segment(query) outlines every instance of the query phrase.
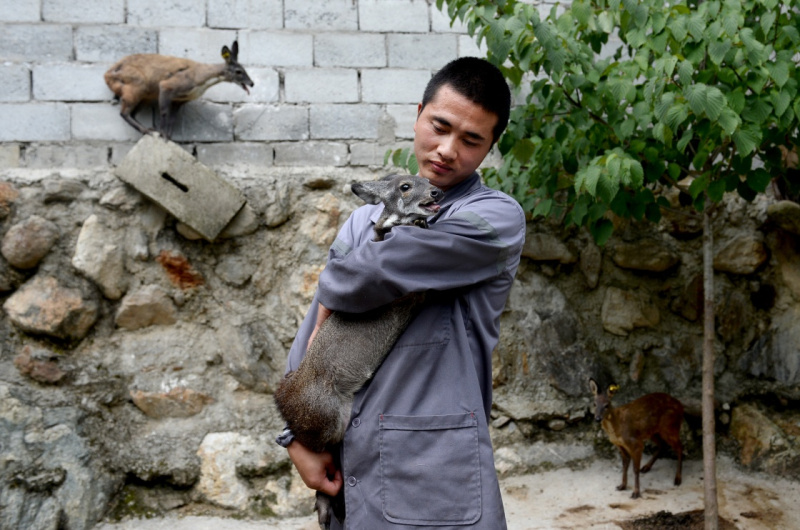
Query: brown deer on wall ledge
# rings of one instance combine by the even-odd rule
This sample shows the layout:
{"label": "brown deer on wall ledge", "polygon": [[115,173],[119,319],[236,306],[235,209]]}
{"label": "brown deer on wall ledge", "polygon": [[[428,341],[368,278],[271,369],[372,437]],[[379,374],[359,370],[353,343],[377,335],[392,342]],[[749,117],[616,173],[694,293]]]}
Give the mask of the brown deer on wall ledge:
{"label": "brown deer on wall ledge", "polygon": [[254,84],[243,67],[238,62],[238,42],[234,41],[231,47],[223,46],[221,54],[226,63],[220,64],[204,64],[189,59],[156,54],[137,54],[126,56],[111,67],[104,75],[105,81],[121,104],[120,116],[143,135],[154,131],[146,128],[134,118],[141,104],[158,102],[159,116],[158,132],[167,140],[171,137],[176,111],[184,103],[198,98],[209,88],[220,82],[230,82],[240,85],[249,95],[249,90]]}

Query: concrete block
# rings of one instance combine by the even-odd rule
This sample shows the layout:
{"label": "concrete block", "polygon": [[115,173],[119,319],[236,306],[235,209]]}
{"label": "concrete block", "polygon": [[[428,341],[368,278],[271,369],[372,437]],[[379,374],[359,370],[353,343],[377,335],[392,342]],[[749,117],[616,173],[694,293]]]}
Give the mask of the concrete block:
{"label": "concrete block", "polygon": [[127,155],[114,172],[117,176],[163,207],[179,220],[193,229],[209,241],[213,241],[222,230],[240,210],[245,203],[244,195],[235,187],[202,164],[176,144],[153,135],[145,135]]}
{"label": "concrete block", "polygon": [[39,22],[41,15],[40,0],[18,0],[13,2],[9,1],[0,2],[0,22]]}
{"label": "concrete block", "polygon": [[424,0],[360,0],[358,4],[359,18],[359,27],[360,31],[393,33],[412,32],[427,33],[430,27],[428,3]]}
{"label": "concrete block", "polygon": [[155,29],[140,28],[120,25],[90,25],[86,26],[78,26],[74,32],[76,60],[80,61],[114,63],[128,55],[140,53],[157,53],[158,33]]}
{"label": "concrete block", "polygon": [[29,68],[22,64],[6,63],[0,65],[0,102],[16,102],[29,101],[31,92],[31,74]]}
{"label": "concrete block", "polygon": [[237,28],[260,29],[283,29],[283,0],[208,0],[207,25],[212,28]]}
{"label": "concrete block", "polygon": [[354,31],[358,29],[358,11],[356,6],[357,2],[350,0],[293,0],[286,3],[285,12],[285,27],[289,29],[323,31]]}
{"label": "concrete block", "polygon": [[280,80],[278,72],[274,69],[262,67],[252,67],[244,66],[255,85],[249,89],[250,93],[245,92],[239,85],[223,82],[212,87],[205,92],[203,99],[218,102],[247,103],[274,103],[279,101],[280,91]]}
{"label": "concrete block", "polygon": [[[184,57],[198,62],[214,64],[220,64],[225,62],[220,53],[224,45],[229,47],[236,38],[236,30],[221,30],[202,28],[170,28],[161,30],[159,34],[159,48],[158,53],[171,56]],[[239,42],[240,50],[239,61],[246,66],[241,60],[242,43]]]}
{"label": "concrete block", "polygon": [[[101,103],[95,104],[87,103],[85,104],[72,104],[71,109],[71,130],[72,138],[76,140],[100,140],[123,141],[138,141],[142,135],[122,119],[119,113],[120,106],[107,103]],[[135,116],[145,127],[153,128],[153,113],[148,109],[144,109]]]}
{"label": "concrete block", "polygon": [[69,107],[62,103],[26,103],[10,104],[0,104],[0,142],[60,141],[67,140],[70,135],[70,114]]}
{"label": "concrete block", "polygon": [[425,68],[437,70],[452,60],[457,58],[458,47],[457,36],[448,34],[443,35],[431,34],[391,34],[387,36],[388,52],[388,63],[391,68],[410,68],[414,69]]}
{"label": "concrete block", "polygon": [[431,72],[427,70],[382,69],[378,70],[362,70],[362,101],[370,103],[417,103],[421,101],[423,92],[431,76]]}
{"label": "concrete block", "polygon": [[347,166],[349,160],[347,143],[317,142],[312,141],[299,143],[283,143],[275,145],[275,165],[280,166]]}
{"label": "concrete block", "polygon": [[[386,110],[387,114],[391,117],[395,124],[394,131],[395,138],[413,139],[414,135],[414,127],[417,117],[418,105],[387,105]],[[422,92],[420,92],[419,99],[422,100]]]}
{"label": "concrete block", "polygon": [[235,165],[248,165],[264,167],[272,166],[274,156],[273,147],[264,143],[232,142],[230,143],[219,143],[201,144],[197,146],[197,157],[198,161],[211,167],[217,167]]}
{"label": "concrete block", "polygon": [[[413,144],[407,142],[408,145],[403,145],[393,144],[389,145],[381,143],[371,142],[358,142],[350,144],[350,166],[374,166],[383,167],[387,151],[398,149],[402,147],[409,147]],[[391,172],[390,168],[387,173]]]}
{"label": "concrete block", "polygon": [[20,167],[21,153],[19,144],[10,143],[8,144],[0,144],[0,169],[16,168]]}
{"label": "concrete block", "polygon": [[431,31],[437,33],[456,33],[467,34],[467,27],[460,19],[456,18],[452,25],[449,17],[447,13],[447,7],[443,5],[443,10],[441,11],[433,4],[430,10]]}
{"label": "concrete block", "polygon": [[67,25],[35,24],[0,24],[0,61],[17,61],[22,62],[70,60],[72,55],[72,27]]}
{"label": "concrete block", "polygon": [[314,36],[314,47],[315,65],[321,67],[384,67],[388,64],[385,46],[385,36],[381,34],[337,33],[322,33]]}
{"label": "concrete block", "polygon": [[458,35],[458,57],[486,57],[486,47],[484,43],[479,47],[474,39],[467,35]]}
{"label": "concrete block", "polygon": [[359,98],[358,73],[355,69],[329,69],[315,68],[300,70],[286,70],[284,76],[285,97],[286,103],[333,103],[358,102]]}
{"label": "concrete block", "polygon": [[42,0],[42,17],[45,22],[90,23],[125,23],[125,0],[81,0],[80,5],[76,6],[75,0]]}
{"label": "concrete block", "polygon": [[49,144],[38,143],[30,145],[26,150],[24,157],[25,167],[35,169],[62,168],[78,168],[82,169],[104,167],[108,166],[109,151],[108,146],[92,145],[84,143],[74,144]]}
{"label": "concrete block", "polygon": [[377,139],[382,111],[379,105],[312,105],[310,112],[310,122],[311,138],[316,139]]}
{"label": "concrete block", "polygon": [[229,105],[221,104],[200,100],[196,100],[185,104],[178,111],[172,136],[174,141],[187,142],[216,142],[233,140],[233,108]]}
{"label": "concrete block", "polygon": [[136,144],[132,142],[125,143],[121,142],[113,142],[108,144],[111,151],[110,159],[109,161],[112,166],[117,166],[121,163],[124,158]]}
{"label": "concrete block", "polygon": [[251,65],[266,66],[301,67],[313,67],[313,35],[309,34],[259,31],[239,31],[239,45],[240,49],[239,60],[246,68]]}
{"label": "concrete block", "polygon": [[293,106],[272,106],[252,105],[248,104],[234,110],[235,136],[237,140],[273,141],[288,140],[307,140],[309,136],[309,112],[307,107]]}
{"label": "concrete block", "polygon": [[127,24],[133,26],[151,26],[162,27],[167,26],[190,27],[201,27],[205,25],[206,19],[206,14],[204,9],[198,7],[196,0],[171,0],[167,3],[163,0],[133,0],[128,2]]}
{"label": "concrete block", "polygon": [[57,63],[40,64],[33,67],[33,95],[35,99],[43,101],[109,101],[113,98],[113,94],[105,83],[103,76],[109,65],[97,64]]}

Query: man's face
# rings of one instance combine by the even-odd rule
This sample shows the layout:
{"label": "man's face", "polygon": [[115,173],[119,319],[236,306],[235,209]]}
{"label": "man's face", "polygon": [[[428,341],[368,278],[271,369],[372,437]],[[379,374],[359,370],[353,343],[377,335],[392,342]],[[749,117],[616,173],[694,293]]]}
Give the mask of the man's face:
{"label": "man's face", "polygon": [[419,166],[419,174],[444,191],[461,182],[475,171],[488,153],[493,143],[493,129],[497,121],[497,115],[487,110],[458,93],[448,85],[443,85],[425,107],[418,105],[418,117],[414,126],[415,135],[414,148]]}

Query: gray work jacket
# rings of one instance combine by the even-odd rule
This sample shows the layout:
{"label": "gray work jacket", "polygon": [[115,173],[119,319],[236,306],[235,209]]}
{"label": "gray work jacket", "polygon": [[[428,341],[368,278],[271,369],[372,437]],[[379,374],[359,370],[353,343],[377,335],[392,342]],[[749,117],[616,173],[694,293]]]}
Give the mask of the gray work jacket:
{"label": "gray work jacket", "polygon": [[447,192],[438,213],[429,222],[429,230],[406,226],[392,228],[383,242],[374,242],[373,227],[384,205],[359,207],[347,221],[330,249],[328,264],[321,275],[317,294],[289,353],[288,370],[297,369],[316,319],[318,301],[333,311],[359,313],[384,305],[410,292],[427,291],[426,304],[395,345],[371,381],[355,397],[350,424],[346,432],[341,456],[346,506],[346,529],[355,530],[424,527],[501,530],[506,526],[488,429],[492,395],[491,354],[498,341],[499,319],[511,287],[524,242],[525,220],[521,207],[507,195],[482,185],[477,173]]}

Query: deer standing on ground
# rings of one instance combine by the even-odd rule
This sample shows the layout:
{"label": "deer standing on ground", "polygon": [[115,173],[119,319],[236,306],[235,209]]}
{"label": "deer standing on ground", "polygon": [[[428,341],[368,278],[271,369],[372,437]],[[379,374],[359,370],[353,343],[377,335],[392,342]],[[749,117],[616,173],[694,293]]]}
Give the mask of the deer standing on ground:
{"label": "deer standing on ground", "polygon": [[238,62],[238,42],[234,41],[231,48],[223,46],[221,54],[225,62],[221,64],[204,64],[189,59],[155,54],[137,54],[126,56],[115,64],[105,73],[104,78],[106,83],[121,103],[120,116],[142,134],[152,133],[134,118],[141,104],[158,102],[160,119],[158,132],[167,140],[171,137],[176,111],[182,104],[198,98],[209,88],[220,82],[230,82],[240,85],[249,95],[249,90],[254,84],[243,67]]}
{"label": "deer standing on ground", "polygon": [[[377,309],[359,314],[335,312],[323,322],[308,348],[306,355],[296,371],[286,374],[275,393],[276,404],[288,427],[302,445],[316,452],[329,451],[336,457],[350,419],[354,396],[374,374],[397,340],[420,309],[424,299],[424,293],[412,293]],[[382,241],[393,226],[408,225],[427,227],[426,218],[436,213],[440,207],[436,203],[445,194],[422,177],[402,175],[389,175],[381,180],[352,184],[352,191],[369,204],[385,204],[384,210],[374,228],[375,241]],[[323,530],[329,529],[332,512],[342,522],[344,518],[344,500],[342,491],[335,501],[325,494],[317,491],[316,507],[320,526]]]}
{"label": "deer standing on ground", "polygon": [[[639,474],[648,472],[666,445],[670,446],[677,455],[677,468],[674,483],[677,487],[682,481],[682,446],[680,438],[680,429],[683,421],[684,411],[681,402],[666,393],[654,393],[648,394],[617,408],[612,408],[611,399],[619,387],[613,384],[604,391],[600,390],[594,380],[590,379],[590,388],[594,396],[596,405],[595,420],[599,422],[613,444],[617,446],[622,457],[622,481],[616,490],[625,490],[627,486],[627,470],[632,459],[635,481],[632,498],[640,498],[640,489]],[[649,439],[657,444],[656,451],[646,465],[640,468],[645,441]]]}

